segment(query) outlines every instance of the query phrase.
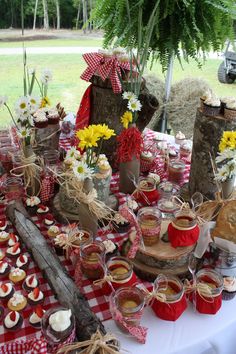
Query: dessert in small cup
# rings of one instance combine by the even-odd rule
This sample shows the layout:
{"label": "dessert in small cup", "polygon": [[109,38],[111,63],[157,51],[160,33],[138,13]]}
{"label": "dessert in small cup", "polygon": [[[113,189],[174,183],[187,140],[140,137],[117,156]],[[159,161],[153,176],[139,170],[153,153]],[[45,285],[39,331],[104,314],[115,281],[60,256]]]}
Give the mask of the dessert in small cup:
{"label": "dessert in small cup", "polygon": [[29,259],[27,255],[23,254],[22,254],[17,258],[16,263],[16,267],[19,268],[24,269],[22,270],[27,270],[29,263]]}
{"label": "dessert in small cup", "polygon": [[13,246],[17,243],[19,242],[19,237],[13,233],[10,233],[9,236],[8,245],[9,247]]}
{"label": "dessert in small cup", "polygon": [[35,289],[31,291],[28,295],[28,300],[29,304],[33,306],[36,305],[43,303],[44,299],[44,295],[42,291],[41,291],[39,287],[35,287],[37,288],[33,288]]}
{"label": "dessert in small cup", "polygon": [[42,319],[41,327],[42,329],[42,333],[49,345],[56,345],[62,343],[67,340],[69,336],[73,335],[75,324],[75,320],[71,310],[61,307],[57,307],[59,308],[54,308],[46,311]]}
{"label": "dessert in small cup", "polygon": [[6,262],[4,261],[0,261],[0,278],[1,280],[6,279],[7,279],[9,274],[11,270],[11,266]]}
{"label": "dessert in small cup", "polygon": [[128,231],[130,227],[130,223],[120,214],[119,213],[115,213],[114,218],[113,216],[112,224],[115,231],[119,233],[124,233]]}
{"label": "dessert in small cup", "polygon": [[220,114],[221,107],[221,103],[218,97],[212,96],[212,97],[205,100],[203,106],[203,113],[208,116],[216,116]]}
{"label": "dessert in small cup", "polygon": [[5,252],[4,251],[0,249],[0,261],[4,259],[5,255]]}
{"label": "dessert in small cup", "polygon": [[37,214],[40,216],[45,216],[45,213],[46,215],[49,211],[49,208],[47,206],[40,204],[37,209]]}
{"label": "dessert in small cup", "polygon": [[180,146],[180,158],[190,159],[192,150],[192,143],[188,142],[185,143]]}
{"label": "dessert in small cup", "polygon": [[7,301],[13,296],[14,292],[14,288],[12,284],[13,283],[7,282],[6,283],[2,283],[0,286],[0,298],[1,302]]}
{"label": "dessert in small cup", "polygon": [[23,287],[25,290],[30,292],[31,291],[35,288],[38,287],[39,283],[39,282],[35,275],[33,274],[28,276],[27,276],[23,284]]}
{"label": "dessert in small cup", "polygon": [[48,123],[48,118],[45,116],[47,115],[41,114],[39,116],[38,114],[35,118],[34,116],[34,124],[36,128],[43,128],[47,127]]}
{"label": "dessert in small cup", "polygon": [[53,245],[57,254],[57,255],[61,256],[65,253],[64,252],[63,246],[59,245],[68,239],[68,234],[64,233],[60,233],[60,234],[56,236],[53,240]]}
{"label": "dessert in small cup", "polygon": [[8,221],[4,218],[5,219],[0,220],[0,231],[5,231],[8,225]]}
{"label": "dessert in small cup", "polygon": [[224,109],[225,109],[227,104],[235,101],[235,97],[231,96],[226,96],[228,97],[224,97],[220,98],[221,104],[221,112],[224,116]]}
{"label": "dessert in small cup", "polygon": [[212,97],[213,93],[213,92],[209,89],[205,91],[200,98],[200,102],[201,110],[205,109],[204,108],[204,101]]}
{"label": "dessert in small cup", "polygon": [[10,311],[6,316],[3,322],[4,326],[6,330],[14,331],[22,327],[23,322],[23,318],[20,314],[19,312],[15,311]]}
{"label": "dessert in small cup", "polygon": [[149,172],[150,168],[151,168],[155,157],[151,151],[144,151],[141,153],[140,160],[140,168],[141,172]]}
{"label": "dessert in small cup", "polygon": [[59,122],[60,118],[60,117],[57,110],[55,109],[52,109],[48,110],[47,114],[48,124],[57,124]]}
{"label": "dessert in small cup", "polygon": [[10,271],[9,275],[9,279],[15,284],[22,284],[22,283],[24,280],[26,276],[26,274],[24,270],[19,268],[12,268]]}
{"label": "dessert in small cup", "polygon": [[8,305],[9,310],[16,311],[20,311],[24,309],[27,305],[27,300],[21,293],[17,292],[15,292],[12,297],[8,300],[7,307]]}
{"label": "dessert in small cup", "polygon": [[45,312],[42,307],[41,305],[37,305],[36,308],[34,308],[32,313],[29,318],[29,322],[32,326],[36,328],[40,328],[41,326],[42,319]]}
{"label": "dessert in small cup", "polygon": [[47,235],[52,238],[54,238],[61,233],[60,228],[58,226],[54,225],[50,226],[47,232]]}
{"label": "dessert in small cup", "polygon": [[44,220],[44,224],[47,226],[52,226],[55,222],[54,216],[53,215],[48,213],[48,214],[45,215]]}
{"label": "dessert in small cup", "polygon": [[175,136],[175,143],[178,145],[182,145],[185,141],[186,139],[185,134],[180,131],[179,130]]}
{"label": "dessert in small cup", "polygon": [[38,207],[39,204],[40,206],[41,201],[37,196],[33,196],[28,198],[27,198],[25,202],[26,204],[26,208],[29,214],[31,215],[35,215]]}
{"label": "dessert in small cup", "polygon": [[139,207],[138,203],[133,199],[132,198],[128,198],[128,200],[126,202],[127,207],[135,214],[137,214]]}
{"label": "dessert in small cup", "polygon": [[224,286],[222,294],[222,299],[225,300],[230,300],[234,298],[236,294],[236,278],[234,277],[223,277]]}
{"label": "dessert in small cup", "polygon": [[2,231],[0,233],[0,246],[4,246],[8,241],[10,237],[10,234],[8,232]]}
{"label": "dessert in small cup", "polygon": [[7,248],[6,253],[6,255],[10,258],[17,258],[21,252],[20,243],[18,242],[16,243],[12,246]]}
{"label": "dessert in small cup", "polygon": [[225,107],[224,110],[224,118],[225,118],[230,121],[234,121],[235,123],[236,119],[236,98],[234,101],[228,102],[227,102]]}
{"label": "dessert in small cup", "polygon": [[105,247],[105,256],[106,260],[107,260],[112,257],[118,255],[119,251],[118,249],[118,245],[113,242],[110,240],[105,240],[103,241],[102,241]]}

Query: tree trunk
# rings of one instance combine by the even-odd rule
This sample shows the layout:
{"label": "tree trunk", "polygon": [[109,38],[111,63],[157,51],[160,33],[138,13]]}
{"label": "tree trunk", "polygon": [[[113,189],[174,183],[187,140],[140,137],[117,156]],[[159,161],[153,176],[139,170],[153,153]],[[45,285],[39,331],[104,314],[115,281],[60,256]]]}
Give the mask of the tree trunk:
{"label": "tree trunk", "polygon": [[33,26],[33,30],[35,30],[36,26],[36,22],[37,12],[38,4],[38,0],[35,0],[35,4],[34,15]]}
{"label": "tree trunk", "polygon": [[43,4],[44,18],[44,29],[47,30],[49,29],[49,24],[48,9],[48,5],[47,0],[42,0]]}
{"label": "tree trunk", "polygon": [[57,28],[59,31],[60,27],[60,5],[59,0],[55,0],[56,7],[57,21]]}
{"label": "tree trunk", "polygon": [[78,9],[76,21],[76,30],[78,30],[78,26],[80,15],[81,5],[81,1],[79,1]]}
{"label": "tree trunk", "polygon": [[92,22],[91,17],[93,4],[92,0],[88,0],[91,2],[89,2],[90,6],[90,13],[89,28],[91,34],[92,31]]}
{"label": "tree trunk", "polygon": [[82,0],[83,8],[83,29],[84,33],[86,33],[87,27],[88,16],[87,13],[87,0]]}

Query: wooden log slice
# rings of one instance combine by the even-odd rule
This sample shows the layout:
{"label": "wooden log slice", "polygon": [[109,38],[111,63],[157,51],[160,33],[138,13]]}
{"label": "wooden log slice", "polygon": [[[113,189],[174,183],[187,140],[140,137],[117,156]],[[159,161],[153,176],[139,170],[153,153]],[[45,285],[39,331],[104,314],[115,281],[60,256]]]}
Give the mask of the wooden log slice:
{"label": "wooden log slice", "polygon": [[49,124],[47,127],[43,128],[36,128],[35,131],[35,143],[34,150],[36,154],[41,155],[46,151],[49,150],[58,150],[59,148],[60,127],[59,123],[57,124]]}

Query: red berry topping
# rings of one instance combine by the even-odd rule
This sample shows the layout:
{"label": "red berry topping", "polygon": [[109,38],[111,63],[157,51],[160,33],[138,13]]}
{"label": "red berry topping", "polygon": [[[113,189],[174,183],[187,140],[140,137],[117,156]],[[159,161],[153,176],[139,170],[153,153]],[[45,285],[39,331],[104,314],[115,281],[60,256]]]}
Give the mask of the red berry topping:
{"label": "red berry topping", "polygon": [[18,240],[17,241],[17,236],[15,234],[11,233],[10,232],[10,236],[9,234],[11,240],[16,243]]}
{"label": "red berry topping", "polygon": [[0,269],[2,269],[5,263],[4,261],[0,261]]}
{"label": "red berry topping", "polygon": [[0,220],[0,227],[4,227],[6,223],[6,222],[5,218],[4,220]]}
{"label": "red berry topping", "polygon": [[10,314],[10,319],[14,322],[16,319],[16,312],[15,311],[11,311]]}
{"label": "red berry topping", "polygon": [[44,314],[44,313],[43,309],[41,305],[38,305],[35,310],[35,312],[39,318],[42,318]]}
{"label": "red berry topping", "polygon": [[7,294],[8,288],[9,288],[7,284],[3,284],[2,283],[1,288],[5,294],[6,292]]}
{"label": "red berry topping", "polygon": [[40,204],[38,208],[44,211],[47,210],[47,207],[41,204]]}
{"label": "red berry topping", "polygon": [[12,253],[16,253],[20,246],[20,243],[18,242],[16,243],[15,243],[12,249]]}
{"label": "red berry topping", "polygon": [[32,275],[28,278],[28,282],[31,286],[33,282],[35,277],[36,276]]}
{"label": "red berry topping", "polygon": [[33,291],[33,295],[34,299],[37,299],[39,296],[40,291],[39,287],[36,287]]}
{"label": "red berry topping", "polygon": [[19,259],[21,263],[25,263],[27,260],[26,256],[24,255],[20,255]]}
{"label": "red berry topping", "polygon": [[50,220],[48,221],[53,221],[54,219],[53,215],[51,214],[47,214],[45,217],[45,219]]}

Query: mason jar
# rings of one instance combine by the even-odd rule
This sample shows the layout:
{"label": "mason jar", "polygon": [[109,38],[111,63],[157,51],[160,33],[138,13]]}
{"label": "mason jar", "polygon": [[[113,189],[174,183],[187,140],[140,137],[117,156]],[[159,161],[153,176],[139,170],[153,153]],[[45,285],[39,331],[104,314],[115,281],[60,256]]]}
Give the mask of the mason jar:
{"label": "mason jar", "polygon": [[93,243],[81,245],[80,250],[81,264],[81,268],[84,275],[89,279],[95,280],[100,279],[104,277],[105,253],[105,247],[103,243],[99,241],[94,241]]}
{"label": "mason jar", "polygon": [[161,222],[162,218],[161,213],[156,207],[143,207],[138,211],[137,220],[140,227],[143,239],[145,246],[151,246],[157,243],[159,239],[161,228]]}
{"label": "mason jar", "polygon": [[185,164],[184,162],[177,160],[173,160],[169,162],[168,173],[168,180],[177,184],[180,185],[184,182],[184,178]]}

